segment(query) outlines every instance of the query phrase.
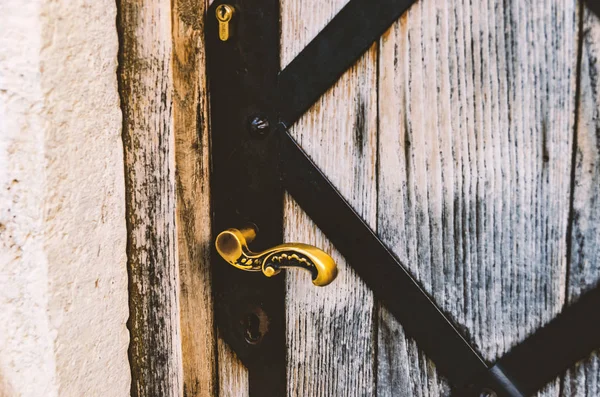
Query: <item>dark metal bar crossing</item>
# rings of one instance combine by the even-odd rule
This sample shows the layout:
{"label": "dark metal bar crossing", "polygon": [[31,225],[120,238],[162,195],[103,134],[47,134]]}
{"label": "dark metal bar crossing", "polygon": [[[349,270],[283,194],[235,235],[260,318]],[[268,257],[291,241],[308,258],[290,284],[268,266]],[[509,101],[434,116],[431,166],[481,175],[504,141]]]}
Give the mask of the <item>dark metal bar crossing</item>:
{"label": "dark metal bar crossing", "polygon": [[457,330],[452,323],[439,309],[427,294],[332,185],[286,132],[282,132],[281,152],[283,181],[284,187],[344,256],[358,274],[374,292],[377,299],[381,300],[402,325],[408,335],[415,339],[418,345],[435,363],[440,372],[454,384],[462,385],[469,381],[472,375],[487,371],[487,365]]}
{"label": "dark metal bar crossing", "polygon": [[416,0],[351,0],[279,75],[278,89],[273,104],[280,114],[281,120],[287,127],[291,126],[324,92],[328,90],[347,69],[358,60],[358,59]]}

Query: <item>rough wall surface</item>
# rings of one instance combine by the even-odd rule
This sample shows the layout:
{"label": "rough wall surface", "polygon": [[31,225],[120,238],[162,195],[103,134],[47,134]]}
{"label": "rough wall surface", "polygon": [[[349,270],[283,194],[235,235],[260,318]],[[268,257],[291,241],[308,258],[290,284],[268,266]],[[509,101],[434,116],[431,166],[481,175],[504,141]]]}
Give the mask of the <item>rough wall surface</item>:
{"label": "rough wall surface", "polygon": [[118,40],[115,23],[116,8],[113,0],[70,0],[2,0],[0,4],[0,396],[125,396],[130,392],[130,377],[127,350],[129,339],[126,323],[128,315],[127,297],[126,240],[121,123],[116,76]]}

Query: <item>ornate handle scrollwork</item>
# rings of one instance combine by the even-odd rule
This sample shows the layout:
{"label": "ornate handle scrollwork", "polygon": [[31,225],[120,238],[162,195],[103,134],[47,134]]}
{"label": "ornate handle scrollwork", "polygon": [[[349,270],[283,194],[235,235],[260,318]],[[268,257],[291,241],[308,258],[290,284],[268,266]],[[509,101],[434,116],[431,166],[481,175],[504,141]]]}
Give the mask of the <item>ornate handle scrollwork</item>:
{"label": "ornate handle scrollwork", "polygon": [[282,268],[300,268],[311,272],[313,284],[317,286],[325,286],[332,282],[337,275],[337,267],[333,259],[328,254],[316,247],[307,244],[293,243],[282,244],[258,253],[254,253],[248,248],[248,244],[256,237],[255,229],[227,229],[218,235],[215,243],[217,251],[223,259],[238,269],[249,271],[262,271],[267,277],[271,277],[279,273]]}

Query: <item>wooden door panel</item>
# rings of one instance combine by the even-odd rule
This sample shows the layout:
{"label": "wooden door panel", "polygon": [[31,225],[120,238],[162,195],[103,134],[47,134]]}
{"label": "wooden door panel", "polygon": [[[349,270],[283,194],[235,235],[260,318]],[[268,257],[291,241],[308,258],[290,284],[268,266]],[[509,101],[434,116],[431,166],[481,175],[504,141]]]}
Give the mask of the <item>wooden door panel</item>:
{"label": "wooden door panel", "polygon": [[[357,211],[410,270],[486,359],[494,360],[545,323],[600,279],[600,113],[598,55],[600,51],[600,20],[580,3],[565,0],[505,1],[419,0],[292,128],[291,133]],[[142,6],[131,0],[118,1],[121,45],[119,77],[124,120],[125,163],[128,194],[131,360],[134,394],[248,396],[248,372],[213,328],[209,261],[208,157],[209,143],[202,14],[208,2],[157,0]],[[310,243],[330,251],[339,263],[340,275],[332,285],[321,289],[313,287],[305,273],[287,272],[287,394],[291,396],[447,396],[449,386],[403,330],[291,197],[285,196],[285,240]],[[348,0],[281,0],[281,67],[285,67]],[[539,395],[599,396],[600,360],[596,352]]]}
{"label": "wooden door panel", "polygon": [[[577,5],[548,1],[537,6],[497,3],[468,4],[422,0],[383,36],[379,46],[367,54],[378,52],[378,125],[371,126],[368,116],[364,118],[367,139],[378,140],[377,154],[357,150],[352,109],[360,101],[353,90],[364,88],[360,76],[348,77],[361,69],[364,58],[292,129],[294,137],[365,219],[374,226],[364,202],[356,202],[360,190],[371,193],[361,200],[377,199],[377,231],[437,301],[464,329],[471,341],[491,361],[555,316],[565,302],[566,256],[577,61]],[[324,341],[341,319],[353,318],[353,305],[360,299],[369,307],[372,297],[354,277],[343,264],[338,282],[319,292],[306,287],[296,275],[288,275],[289,394],[340,392],[347,381],[345,393],[372,394],[367,388],[356,387],[357,378],[371,374],[353,373],[349,380],[343,375],[353,364],[342,359],[343,349],[330,356],[316,341],[309,344],[300,333],[318,330]],[[338,350],[353,342],[357,355],[362,353],[361,333],[375,332],[377,395],[446,395],[449,389],[415,345],[404,337],[402,329],[383,307],[376,305],[377,327],[356,326],[335,338]],[[282,2],[282,58],[284,65],[316,34],[321,9],[310,2]],[[287,202],[286,239],[320,243],[305,217],[291,201]],[[369,164],[377,164],[377,186],[354,172],[357,168],[368,173]],[[358,286],[356,293],[344,298],[342,292],[349,284]],[[362,369],[369,355],[356,359]],[[558,382],[547,391],[554,395]],[[326,21],[331,9],[323,7]],[[338,90],[348,91],[349,95],[338,95]]]}
{"label": "wooden door panel", "polygon": [[[378,232],[447,313],[463,328],[470,341],[489,360],[494,360],[558,313],[564,303],[573,123],[577,53],[577,7],[575,3],[539,2],[536,6],[514,2],[478,2],[469,4],[420,0],[381,40],[379,95],[380,126]],[[404,342],[401,327],[383,308],[380,321],[378,395],[435,395],[444,389],[421,355],[417,356],[413,342]],[[557,381],[543,394],[554,395],[558,389]],[[397,357],[405,357],[405,365]]]}
{"label": "wooden door panel", "polygon": [[[494,360],[555,316],[568,299],[576,297],[583,280],[594,283],[586,257],[597,255],[595,248],[580,249],[570,257],[585,264],[578,268],[569,268],[570,214],[573,142],[574,132],[593,140],[594,112],[578,116],[592,126],[584,132],[576,130],[579,16],[579,5],[554,1],[538,2],[535,6],[500,2],[469,4],[424,0],[417,3],[334,85],[290,131],[294,137],[361,215],[400,258],[488,360]],[[340,276],[332,286],[316,290],[302,273],[286,273],[287,295],[288,395],[348,395],[411,396],[449,395],[449,387],[413,341],[405,338],[402,328],[389,314],[293,200],[286,195],[285,240],[307,242],[333,252],[340,265]],[[282,4],[282,67],[288,64],[345,3],[284,0]],[[597,375],[597,357],[568,375],[567,382],[553,381],[540,395],[570,395],[569,390],[577,390],[578,395],[594,395]],[[584,42],[588,59],[588,98],[581,98],[591,110],[595,104],[595,47]],[[593,200],[595,189],[576,192],[575,201]],[[595,168],[595,151],[586,147],[582,155]],[[578,168],[575,173],[576,181],[594,178]],[[594,205],[584,211],[586,219],[597,217]],[[596,234],[586,228],[585,240],[597,242]],[[589,19],[585,28],[594,34]],[[579,230],[575,221],[573,235]]]}

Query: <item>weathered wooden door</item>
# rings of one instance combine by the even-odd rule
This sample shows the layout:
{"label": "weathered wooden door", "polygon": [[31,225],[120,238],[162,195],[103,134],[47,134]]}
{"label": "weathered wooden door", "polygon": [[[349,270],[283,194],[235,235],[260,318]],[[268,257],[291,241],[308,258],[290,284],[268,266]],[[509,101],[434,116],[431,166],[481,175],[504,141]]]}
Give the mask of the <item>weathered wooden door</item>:
{"label": "weathered wooden door", "polygon": [[[316,84],[324,91],[328,72],[377,21],[408,6],[409,2],[384,2],[352,7],[361,2],[281,2],[281,37],[278,43],[278,1],[227,3],[236,13],[220,24],[232,28],[232,37],[216,39],[217,24],[208,24],[208,75],[213,85],[213,141],[215,233],[237,221],[253,222],[278,239],[280,191],[264,179],[275,178],[279,156],[284,193],[283,240],[309,243],[333,253],[340,267],[340,277],[327,288],[314,288],[303,274],[286,272],[284,295],[266,281],[255,287],[266,294],[256,298],[256,308],[285,297],[285,306],[232,315],[248,319],[237,322],[229,318],[219,323],[226,333],[256,333],[268,347],[250,354],[231,337],[232,343],[249,367],[251,395],[283,394],[305,396],[447,394],[448,385],[396,321],[377,299],[377,289],[393,276],[375,265],[381,258],[366,243],[364,257],[352,257],[351,248],[328,243],[339,236],[324,235],[302,209],[317,202],[335,218],[316,222],[331,233],[361,234],[335,210],[336,203],[300,165],[278,135],[289,134],[359,215],[406,266],[484,359],[492,362],[528,335],[553,318],[569,299],[576,299],[573,282],[593,284],[598,277],[591,273],[574,276],[581,251],[573,249],[580,219],[574,211],[581,203],[576,188],[581,185],[577,150],[581,104],[581,10],[576,2],[469,4],[418,2],[359,58],[314,105],[304,99]],[[217,281],[217,314],[253,299],[231,284],[253,284],[253,279],[241,274],[234,281],[229,273],[221,276],[227,285],[222,292]],[[420,305],[408,291],[397,291],[399,305]],[[278,342],[267,333],[285,333],[285,353],[275,354]],[[352,260],[375,262],[359,276],[353,270]],[[470,370],[467,358],[456,353],[454,366]],[[428,351],[451,344],[443,329],[437,329],[441,343]],[[303,105],[313,105],[296,123],[293,116],[305,110]],[[425,323],[424,307],[412,315]],[[252,122],[265,128],[257,137]],[[443,368],[450,378],[463,374]],[[220,302],[233,295],[233,300],[220,309]],[[278,45],[281,49],[280,65],[275,64]],[[277,316],[284,313],[285,326],[278,324]],[[307,47],[328,22],[329,26]],[[248,357],[259,355],[258,364]]]}
{"label": "weathered wooden door", "polygon": [[[550,321],[585,292],[594,288],[600,278],[600,106],[597,56],[600,52],[600,20],[583,2],[555,0],[474,2],[419,0],[398,18],[293,125],[278,125],[278,105],[270,93],[277,92],[277,71],[284,70],[347,4],[348,0],[231,1],[208,6],[205,26],[190,22],[188,1],[174,1],[174,45],[175,95],[185,117],[175,124],[201,133],[200,164],[212,157],[212,239],[226,227],[242,227],[242,221],[253,222],[268,238],[257,242],[262,250],[275,241],[309,243],[331,254],[339,266],[337,280],[322,288],[313,286],[306,272],[291,271],[269,278],[232,268],[213,254],[214,294],[182,283],[183,389],[187,395],[390,396],[449,396],[452,386],[374,293],[353,268],[361,265],[351,263],[315,224],[283,182],[291,155],[277,134],[291,137],[445,314],[457,330],[485,361],[491,364]],[[600,396],[600,362],[595,352],[546,385],[540,396]],[[194,262],[206,257],[208,235],[204,235],[200,254],[193,238],[201,220],[183,212],[183,239],[184,279],[194,280]],[[213,296],[217,321],[216,358],[202,365],[197,346],[215,341],[213,331],[196,331],[206,325],[194,318],[197,302],[210,302]],[[203,79],[191,89],[182,88],[198,77],[204,58],[203,40],[195,35],[205,28],[211,113],[196,95],[206,87]],[[234,9],[229,40],[219,42],[215,8],[227,2]],[[180,211],[194,210],[194,200],[205,191],[189,180],[181,179]],[[194,168],[177,149],[177,170],[189,178]],[[370,4],[372,11],[385,15],[391,1]],[[204,116],[210,118],[212,145],[209,152]],[[248,194],[226,195],[233,185],[241,184]],[[329,48],[331,59],[345,51],[342,43]],[[202,50],[200,59],[195,54],[188,37]],[[456,356],[457,373],[467,363]],[[233,178],[229,165],[235,164],[239,172]],[[215,375],[203,381],[203,370]],[[397,306],[411,306],[412,301],[400,301]],[[249,165],[240,168],[240,158]]]}

